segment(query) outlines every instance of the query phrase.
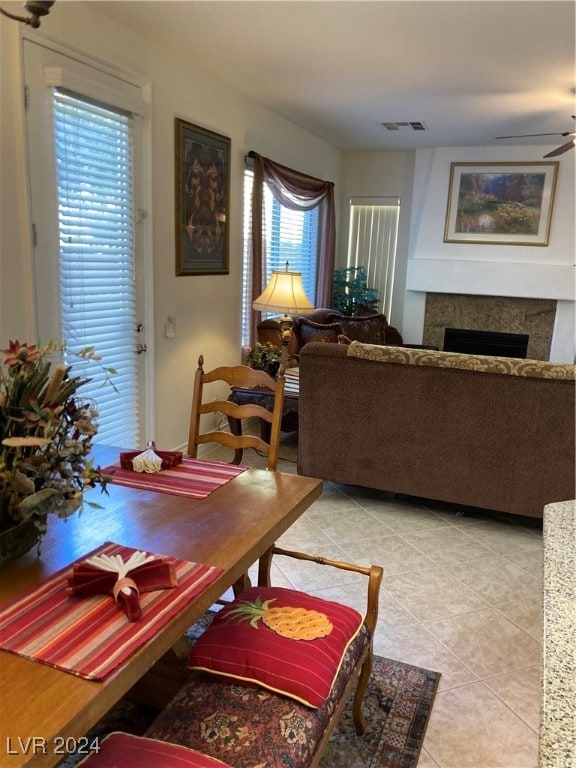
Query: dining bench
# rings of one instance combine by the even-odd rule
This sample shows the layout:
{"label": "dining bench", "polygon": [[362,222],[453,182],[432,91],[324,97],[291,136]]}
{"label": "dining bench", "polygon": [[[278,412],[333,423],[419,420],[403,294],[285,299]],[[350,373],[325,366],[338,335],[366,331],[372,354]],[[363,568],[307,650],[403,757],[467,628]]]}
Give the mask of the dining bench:
{"label": "dining bench", "polygon": [[[239,768],[286,768],[312,768],[317,766],[349,698],[353,696],[352,715],[356,733],[361,737],[367,726],[362,711],[362,702],[372,669],[373,639],[377,621],[379,593],[383,572],[380,566],[365,567],[273,547],[259,560],[258,584],[238,596],[217,614],[212,623],[192,645],[188,665],[191,669],[189,678],[146,731],[145,737],[186,747]],[[273,556],[294,558],[303,562],[301,567],[329,566],[348,573],[351,581],[361,581],[367,586],[364,615],[351,608],[304,593],[269,586]],[[291,624],[283,600],[293,604],[297,600],[304,606],[306,631],[290,629],[298,640],[295,658],[280,645],[285,639],[277,636],[255,660],[256,673],[242,666],[253,651],[244,644],[248,634],[266,644],[270,627],[263,624],[263,615],[269,612],[268,623]],[[326,617],[333,627],[329,634],[307,645],[297,632],[325,632]],[[271,662],[270,677],[264,680],[258,679],[262,658],[275,654],[277,658]],[[333,675],[326,680],[319,671],[329,657],[334,664]],[[359,616],[359,625],[354,625],[354,614]],[[311,617],[315,607],[320,618]],[[322,645],[324,641],[333,643],[331,647]],[[336,647],[339,642],[341,646],[340,656]]]}

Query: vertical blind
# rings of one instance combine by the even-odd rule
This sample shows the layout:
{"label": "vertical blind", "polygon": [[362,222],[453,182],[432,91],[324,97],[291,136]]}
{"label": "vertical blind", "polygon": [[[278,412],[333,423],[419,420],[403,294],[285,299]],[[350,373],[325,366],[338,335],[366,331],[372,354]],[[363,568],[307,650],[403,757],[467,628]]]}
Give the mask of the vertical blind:
{"label": "vertical blind", "polygon": [[[284,271],[288,261],[290,271],[302,273],[303,286],[309,299],[313,302],[316,294],[316,279],[317,281],[319,207],[306,211],[293,210],[281,204],[265,185],[264,190],[263,241],[264,265],[263,274],[267,285],[273,270]],[[249,319],[251,307],[251,277],[252,269],[251,246],[251,202],[253,181],[253,172],[246,168],[244,178],[244,237],[242,331],[242,346],[249,346]],[[265,313],[263,317],[270,316]]]}
{"label": "vertical blind", "polygon": [[400,204],[399,198],[351,198],[350,203],[350,223],[347,267],[365,267],[368,285],[378,289],[381,310],[389,319],[391,315]]}
{"label": "vertical blind", "polygon": [[[132,120],[129,114],[82,99],[63,90],[54,89],[53,97],[57,174],[62,338],[67,343],[66,362],[92,379],[82,390],[83,395],[93,401],[99,413],[98,443],[120,446],[139,445],[136,346],[136,327],[135,248],[133,189],[133,147]],[[84,347],[93,347],[102,360],[102,367],[91,361],[80,362],[73,354]],[[104,367],[116,369],[110,383]]]}

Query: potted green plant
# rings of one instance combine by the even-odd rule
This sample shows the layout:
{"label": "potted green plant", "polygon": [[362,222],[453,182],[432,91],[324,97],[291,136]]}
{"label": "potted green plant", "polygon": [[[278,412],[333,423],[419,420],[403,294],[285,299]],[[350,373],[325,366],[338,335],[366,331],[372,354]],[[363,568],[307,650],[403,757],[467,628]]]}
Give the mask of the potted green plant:
{"label": "potted green plant", "polygon": [[368,287],[365,267],[349,267],[335,270],[334,274],[332,307],[343,314],[351,316],[360,309],[378,311],[378,289]]}
{"label": "potted green plant", "polygon": [[250,366],[255,369],[264,371],[273,377],[277,374],[280,365],[281,355],[281,350],[270,343],[264,343],[257,342],[255,346],[249,350],[247,361]]}
{"label": "potted green plant", "polygon": [[[97,412],[91,404],[78,397],[77,390],[91,379],[72,375],[71,366],[55,365],[51,358],[63,348],[51,343],[44,347],[11,341],[7,350],[1,350],[4,357],[0,370],[0,564],[23,554],[35,543],[39,545],[46,531],[48,514],[65,517],[77,511],[83,503],[83,492],[99,484],[104,491],[109,480],[89,457],[93,440],[98,431]],[[77,354],[98,364],[99,357],[88,347]]]}

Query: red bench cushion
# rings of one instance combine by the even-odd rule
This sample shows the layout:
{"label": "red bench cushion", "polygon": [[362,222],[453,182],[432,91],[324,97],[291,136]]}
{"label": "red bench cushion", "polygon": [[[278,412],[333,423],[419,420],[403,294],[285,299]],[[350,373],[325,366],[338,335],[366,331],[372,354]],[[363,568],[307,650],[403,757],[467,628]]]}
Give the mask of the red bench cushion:
{"label": "red bench cushion", "polygon": [[[297,591],[275,587],[253,587],[245,591],[219,613],[212,624],[194,645],[189,656],[188,664],[191,668],[205,671],[244,683],[255,684],[290,697],[310,707],[320,707],[327,699],[347,648],[360,629],[363,617],[355,609]],[[284,633],[295,633],[295,637],[287,637]],[[330,633],[316,636],[326,631]],[[275,611],[277,616],[270,618]]]}
{"label": "red bench cushion", "polygon": [[[79,764],[84,768],[231,768],[228,764],[189,748],[152,739],[119,732],[114,732],[106,737],[99,746],[98,752],[95,751]],[[86,749],[91,749],[92,745],[88,744]]]}

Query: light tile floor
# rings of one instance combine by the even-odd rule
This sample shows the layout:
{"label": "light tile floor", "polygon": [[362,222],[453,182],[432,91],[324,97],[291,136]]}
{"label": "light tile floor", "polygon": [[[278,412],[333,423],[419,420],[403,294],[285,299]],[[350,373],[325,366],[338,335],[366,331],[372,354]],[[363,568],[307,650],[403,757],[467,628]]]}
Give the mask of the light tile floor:
{"label": "light tile floor", "polygon": [[[353,561],[364,565],[377,564],[384,568],[379,623],[375,641],[375,653],[442,673],[418,768],[536,768],[538,764],[538,738],[540,705],[542,585],[542,535],[539,523],[474,511],[459,518],[453,509],[357,487],[325,483],[323,495],[281,539],[280,544],[328,557]],[[294,586],[360,607],[363,594],[357,578],[342,576],[336,583],[330,570],[300,564],[275,570],[275,583]],[[279,471],[295,472],[296,435],[283,435]],[[243,464],[264,467],[264,460],[252,451],[245,453]]]}

